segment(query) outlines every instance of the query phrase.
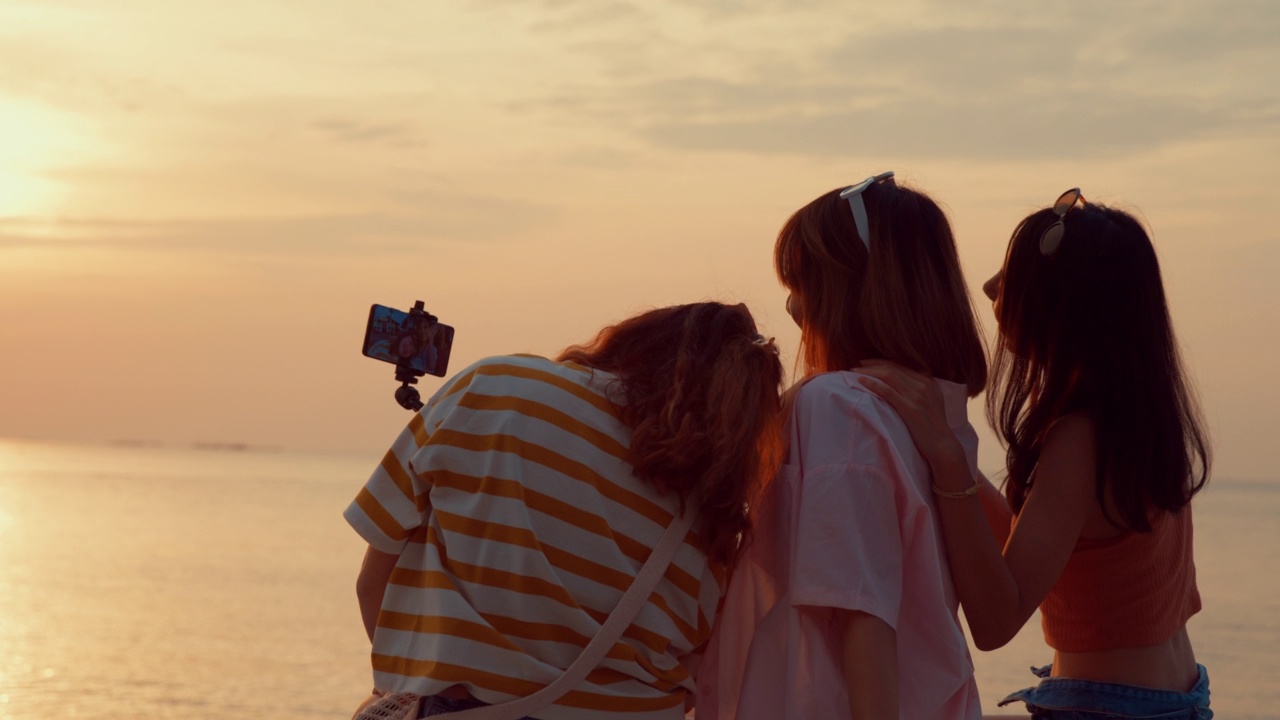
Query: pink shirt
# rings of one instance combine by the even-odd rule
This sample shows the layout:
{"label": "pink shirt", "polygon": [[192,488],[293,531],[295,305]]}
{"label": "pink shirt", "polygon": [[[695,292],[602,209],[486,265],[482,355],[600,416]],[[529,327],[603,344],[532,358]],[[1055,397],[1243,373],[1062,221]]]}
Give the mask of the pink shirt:
{"label": "pink shirt", "polygon": [[[916,720],[980,718],[981,710],[967,644],[957,618],[957,603],[935,510],[929,470],[897,412],[857,382],[854,371],[816,375],[797,390],[787,428],[791,447],[785,464],[763,498],[752,541],[733,574],[697,679],[697,720],[848,719],[848,706],[834,609],[859,610],[881,618],[896,630],[901,719]],[[949,424],[960,439],[976,473],[977,435],[967,421],[965,388],[941,379]]]}

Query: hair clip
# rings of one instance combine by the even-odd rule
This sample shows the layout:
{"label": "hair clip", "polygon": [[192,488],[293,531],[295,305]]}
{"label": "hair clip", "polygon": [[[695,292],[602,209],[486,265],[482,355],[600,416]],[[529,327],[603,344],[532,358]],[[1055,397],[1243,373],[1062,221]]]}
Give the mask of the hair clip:
{"label": "hair clip", "polygon": [[780,355],[780,349],[774,344],[775,338],[771,337],[767,338],[760,334],[757,334],[751,344],[769,349],[774,355]]}

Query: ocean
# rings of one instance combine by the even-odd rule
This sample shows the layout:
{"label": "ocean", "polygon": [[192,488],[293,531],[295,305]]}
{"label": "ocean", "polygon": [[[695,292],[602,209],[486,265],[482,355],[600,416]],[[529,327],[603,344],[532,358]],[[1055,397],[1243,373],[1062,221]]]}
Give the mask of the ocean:
{"label": "ocean", "polygon": [[[255,718],[346,718],[369,690],[368,645],[357,612],[353,583],[365,548],[340,515],[380,457],[242,449],[53,444],[0,440],[0,720],[85,716],[103,720],[173,716],[227,720]],[[1190,622],[1190,632],[1199,660],[1211,670],[1213,710],[1225,720],[1258,720],[1280,716],[1280,685],[1271,676],[1280,630],[1280,484],[1215,478],[1194,505],[1197,566],[1204,610]],[[1031,682],[1027,667],[1050,661],[1036,618],[1004,649],[974,655],[985,712],[997,713],[996,700]]]}

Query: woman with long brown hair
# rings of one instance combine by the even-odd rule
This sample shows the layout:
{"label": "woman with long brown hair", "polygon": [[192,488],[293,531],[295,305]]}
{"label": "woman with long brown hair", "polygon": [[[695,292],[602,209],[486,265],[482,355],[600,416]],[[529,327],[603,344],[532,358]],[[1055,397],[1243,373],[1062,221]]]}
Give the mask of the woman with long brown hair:
{"label": "woman with long brown hair", "polygon": [[1055,650],[1053,664],[1037,670],[1039,685],[1011,694],[1002,704],[1022,700],[1036,718],[1210,718],[1208,673],[1196,660],[1185,623],[1201,608],[1193,556],[1191,499],[1209,479],[1210,448],[1174,335],[1154,245],[1139,221],[1121,210],[1087,202],[1077,188],[1020,222],[1010,240],[1003,268],[984,287],[993,302],[1000,332],[988,412],[1007,447],[1006,497],[1017,520],[993,537],[974,498],[995,496],[996,488],[968,467],[956,439],[945,425],[940,400],[930,383],[912,371],[884,362],[865,369],[868,384],[901,411],[933,471],[942,500],[940,509],[957,588],[976,645],[987,650],[1006,645],[1039,607],[1046,641]]}
{"label": "woman with long brown hair", "polygon": [[673,559],[622,634],[583,681],[536,714],[547,720],[602,718],[673,720],[683,717],[693,683],[691,671],[716,615],[728,565],[749,528],[748,505],[777,462],[781,369],[773,343],[760,336],[746,307],[706,302],[654,310],[603,329],[591,344],[567,348],[556,360],[526,355],[487,358],[458,373],[415,415],[344,515],[369,545],[358,583],[360,607],[371,642],[375,692],[424,716],[512,702],[554,683],[604,626],[675,519],[696,512],[689,534],[680,534]]}
{"label": "woman with long brown hair", "polygon": [[786,463],[751,511],[756,523],[753,538],[736,569],[699,678],[698,720],[905,718],[914,720],[975,719],[981,714],[965,638],[956,618],[956,600],[935,514],[927,464],[894,409],[860,385],[854,369],[864,358],[889,357],[932,376],[946,399],[948,425],[964,439],[967,462],[976,463],[976,434],[966,420],[966,400],[982,390],[986,376],[985,353],[959,266],[952,234],[944,212],[924,193],[897,184],[887,172],[853,186],[828,192],[797,211],[782,228],[775,247],[775,265],[781,283],[789,290],[788,309],[801,328],[802,383],[789,395]]}

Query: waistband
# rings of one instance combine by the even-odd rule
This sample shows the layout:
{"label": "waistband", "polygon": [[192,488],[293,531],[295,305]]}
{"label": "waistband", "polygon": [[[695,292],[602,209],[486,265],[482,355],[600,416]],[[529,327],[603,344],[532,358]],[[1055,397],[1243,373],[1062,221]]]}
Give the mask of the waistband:
{"label": "waistband", "polygon": [[1039,685],[1012,693],[997,704],[1002,707],[1016,701],[1021,701],[1038,709],[1089,712],[1106,712],[1120,718],[1194,718],[1208,720],[1214,716],[1209,708],[1209,681],[1206,667],[1198,664],[1198,680],[1188,692],[1182,692],[1130,685],[1057,677],[1050,677],[1051,665],[1031,669],[1041,680]]}

